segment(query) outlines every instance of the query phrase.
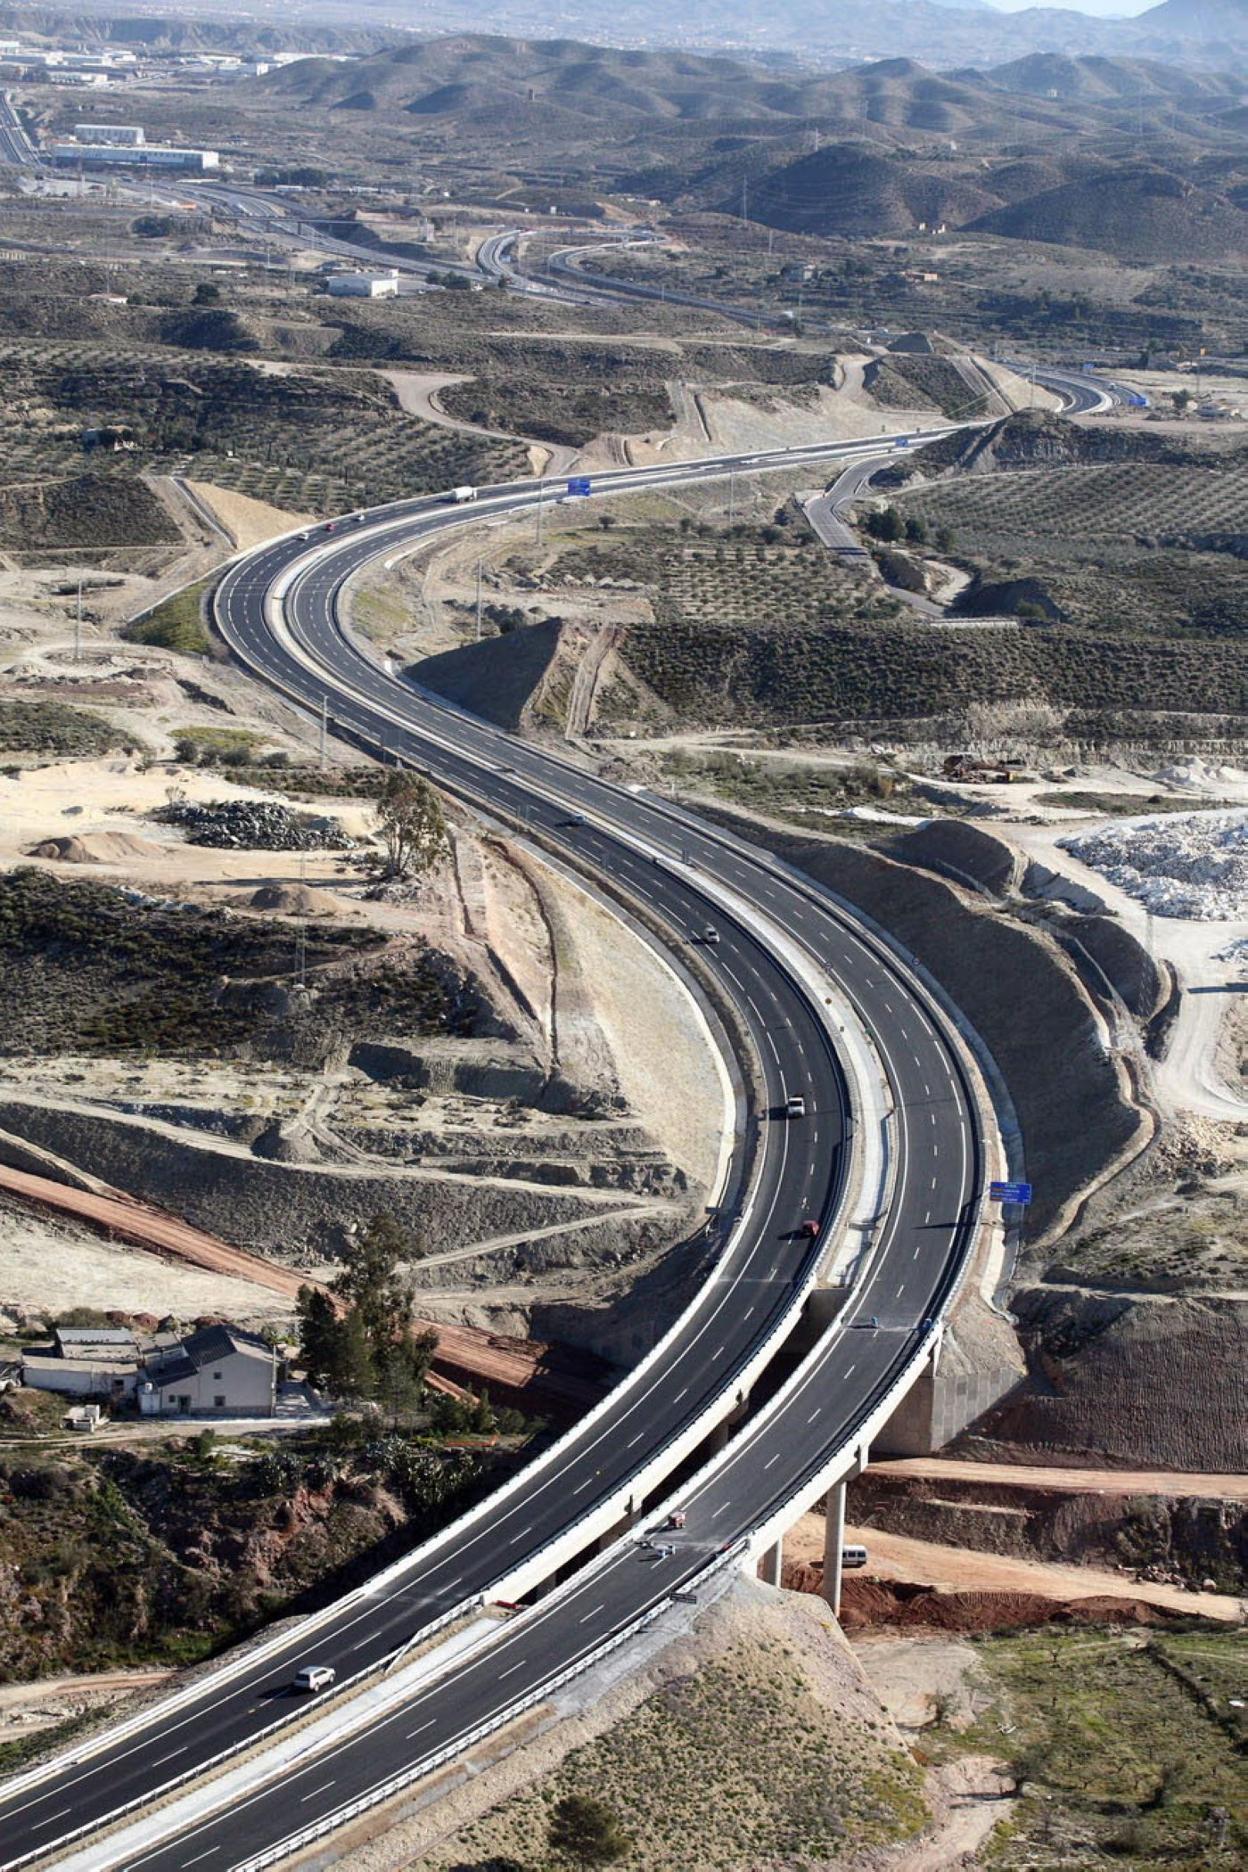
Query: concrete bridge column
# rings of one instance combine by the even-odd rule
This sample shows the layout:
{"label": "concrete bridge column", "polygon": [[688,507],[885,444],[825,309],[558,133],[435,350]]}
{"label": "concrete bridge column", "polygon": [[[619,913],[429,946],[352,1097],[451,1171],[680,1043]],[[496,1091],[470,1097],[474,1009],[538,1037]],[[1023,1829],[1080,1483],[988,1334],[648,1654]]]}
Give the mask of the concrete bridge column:
{"label": "concrete bridge column", "polygon": [[759,1563],[758,1572],[759,1578],[765,1583],[778,1588],[782,1583],[783,1553],[783,1536],[769,1549],[764,1553]]}
{"label": "concrete bridge column", "polygon": [[842,1555],[845,1525],[846,1483],[843,1479],[828,1491],[825,1508],[825,1537],[822,1596],[839,1618],[842,1584]]}
{"label": "concrete bridge column", "polygon": [[708,1441],[709,1452],[713,1455],[719,1453],[726,1447],[732,1436],[746,1417],[748,1405],[748,1399],[739,1394],[737,1403],[728,1416],[719,1422],[711,1432]]}

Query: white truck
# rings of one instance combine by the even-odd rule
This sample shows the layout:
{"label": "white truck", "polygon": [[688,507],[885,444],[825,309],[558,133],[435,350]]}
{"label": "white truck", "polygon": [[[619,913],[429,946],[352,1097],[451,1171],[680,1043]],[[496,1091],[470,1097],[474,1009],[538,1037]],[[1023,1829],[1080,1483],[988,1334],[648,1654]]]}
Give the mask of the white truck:
{"label": "white truck", "polygon": [[459,504],[475,501],[477,497],[477,489],[473,486],[460,486],[451,490],[450,498],[454,503]]}

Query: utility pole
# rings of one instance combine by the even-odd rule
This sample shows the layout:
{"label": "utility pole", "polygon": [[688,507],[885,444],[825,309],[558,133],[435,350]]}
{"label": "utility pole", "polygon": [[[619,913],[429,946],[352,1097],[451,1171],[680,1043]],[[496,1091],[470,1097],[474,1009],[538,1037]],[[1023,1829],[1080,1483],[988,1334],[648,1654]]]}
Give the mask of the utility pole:
{"label": "utility pole", "polygon": [[729,507],[729,527],[735,526],[736,508],[735,479],[736,473],[735,468],[730,470]]}
{"label": "utility pole", "polygon": [[319,754],[319,764],[321,772],[325,770],[327,762],[328,704],[327,695],[323,694],[321,700]]}
{"label": "utility pole", "polygon": [[80,572],[77,584],[77,599],[74,644],[74,661],[76,665],[81,662],[82,601],[83,587],[82,576]]}
{"label": "utility pole", "polygon": [[478,556],[476,572],[476,639],[479,644],[482,637],[483,607],[482,559]]}
{"label": "utility pole", "polygon": [[538,484],[536,537],[539,548],[544,542],[544,478],[539,478]]}

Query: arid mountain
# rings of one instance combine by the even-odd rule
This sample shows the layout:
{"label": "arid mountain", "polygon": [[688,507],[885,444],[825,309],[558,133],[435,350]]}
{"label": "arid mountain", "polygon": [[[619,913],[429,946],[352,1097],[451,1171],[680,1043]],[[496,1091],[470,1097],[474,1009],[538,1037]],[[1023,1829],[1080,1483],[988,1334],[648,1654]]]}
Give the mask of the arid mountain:
{"label": "arid mountain", "polygon": [[1248,253],[1248,214],[1225,197],[1195,186],[1166,170],[1143,164],[1126,169],[1118,165],[986,214],[971,224],[975,229],[1017,239],[1092,248],[1128,259],[1153,260],[1225,260]]}
{"label": "arid mountain", "polygon": [[729,58],[601,47],[570,40],[527,40],[480,34],[465,34],[407,45],[349,64],[316,58],[300,61],[259,81],[269,93],[323,106],[405,111],[424,116],[463,116],[485,111],[511,112],[539,104],[594,119],[641,119],[678,121],[802,119],[831,108],[830,80],[782,75]]}
{"label": "arid mountain", "polygon": [[[786,165],[753,186],[750,198],[751,217],[792,232],[857,238],[912,233],[921,223],[962,225],[994,210],[1001,198],[960,177],[956,171],[922,167],[860,145],[836,143]],[[734,204],[731,198],[719,206],[730,213]]]}
{"label": "arid mountain", "polygon": [[[1236,103],[1244,93],[1244,82],[1224,73],[1179,70],[1154,60],[1090,55],[1072,57],[1056,54],[1034,54],[990,69],[982,75],[998,87],[1012,93],[1051,100],[1108,103],[1120,100],[1135,104],[1167,100],[1191,104],[1203,101]],[[961,79],[970,74],[954,74]]]}

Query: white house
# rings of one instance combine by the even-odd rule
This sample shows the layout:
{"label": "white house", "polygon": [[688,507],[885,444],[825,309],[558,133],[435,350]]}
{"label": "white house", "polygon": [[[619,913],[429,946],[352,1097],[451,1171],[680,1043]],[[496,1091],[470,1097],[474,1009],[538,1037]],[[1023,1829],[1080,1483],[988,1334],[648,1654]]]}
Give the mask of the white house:
{"label": "white house", "polygon": [[119,1329],[57,1329],[53,1345],[34,1349],[23,1356],[21,1374],[24,1385],[78,1399],[93,1399],[118,1404],[135,1398],[143,1415],[267,1417],[275,1413],[279,1358],[267,1341],[229,1325],[212,1325],[181,1339],[169,1334],[140,1342],[132,1333]]}
{"label": "white house", "polygon": [[268,1417],[275,1413],[279,1362],[275,1350],[263,1339],[228,1325],[213,1325],[193,1333],[162,1358],[148,1363],[138,1388],[139,1408],[143,1415],[212,1415]]}

